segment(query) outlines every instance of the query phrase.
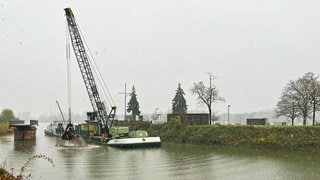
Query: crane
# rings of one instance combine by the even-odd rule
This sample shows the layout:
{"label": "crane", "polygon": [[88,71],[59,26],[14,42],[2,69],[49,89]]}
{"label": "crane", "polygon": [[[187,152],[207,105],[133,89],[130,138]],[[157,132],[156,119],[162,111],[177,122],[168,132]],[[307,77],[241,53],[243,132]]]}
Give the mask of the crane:
{"label": "crane", "polygon": [[[159,136],[155,137],[148,137],[148,134],[146,130],[129,131],[129,127],[112,127],[113,122],[115,117],[116,110],[116,106],[111,105],[111,109],[109,113],[107,113],[105,104],[100,97],[98,89],[92,69],[96,70],[90,67],[95,65],[95,63],[89,63],[94,59],[89,59],[90,51],[85,48],[84,40],[77,24],[73,13],[71,8],[64,8],[70,37],[75,56],[77,60],[81,73],[93,110],[93,112],[88,112],[87,114],[89,119],[82,123],[75,126],[76,132],[78,132],[82,138],[89,142],[117,147],[138,147],[145,146],[158,147],[162,144]],[[98,75],[96,79],[100,80],[103,78]]]}
{"label": "crane", "polygon": [[112,126],[116,111],[116,106],[111,106],[111,109],[109,113],[107,113],[106,107],[100,96],[95,79],[94,75],[91,68],[88,53],[84,45],[84,42],[72,11],[71,8],[64,8],[70,37],[75,56],[77,60],[86,89],[93,109],[93,113],[91,113],[90,121],[96,121],[99,123],[99,127],[97,131],[98,135],[103,133],[109,136],[110,135],[109,130]]}

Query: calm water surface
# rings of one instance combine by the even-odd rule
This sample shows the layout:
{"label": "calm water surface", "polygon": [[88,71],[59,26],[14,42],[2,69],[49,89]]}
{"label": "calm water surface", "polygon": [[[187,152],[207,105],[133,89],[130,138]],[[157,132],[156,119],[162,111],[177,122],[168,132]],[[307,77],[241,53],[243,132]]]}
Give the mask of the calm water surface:
{"label": "calm water surface", "polygon": [[33,179],[131,179],[150,179],[154,180],[161,179],[228,179],[316,179],[320,179],[320,154],[307,152],[287,152],[263,150],[224,148],[191,145],[171,144],[163,144],[161,148],[149,149],[120,149],[103,146],[90,145],[87,149],[64,149],[55,147],[56,138],[44,136],[43,130],[47,124],[40,124],[37,131],[37,140],[34,142],[13,142],[13,135],[5,136],[0,136],[0,162],[6,161],[6,166],[19,169],[28,158],[36,154],[42,154],[51,158],[55,164],[54,168],[48,161],[42,159],[38,159],[31,162],[27,169],[27,174],[31,174]]}

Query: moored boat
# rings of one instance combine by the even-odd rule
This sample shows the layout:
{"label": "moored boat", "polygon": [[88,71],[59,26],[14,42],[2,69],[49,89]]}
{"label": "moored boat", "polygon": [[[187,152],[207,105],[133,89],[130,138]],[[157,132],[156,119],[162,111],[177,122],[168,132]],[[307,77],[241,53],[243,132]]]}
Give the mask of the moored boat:
{"label": "moored boat", "polygon": [[64,132],[65,123],[62,121],[54,121],[50,123],[44,131],[45,135],[50,136],[57,137],[61,137]]}
{"label": "moored boat", "polygon": [[112,139],[106,144],[109,146],[113,147],[126,148],[149,147],[159,147],[161,146],[161,142],[160,137],[143,137],[139,138],[126,138]]}
{"label": "moored boat", "polygon": [[107,133],[98,132],[99,127],[99,123],[96,121],[88,120],[84,123],[82,123],[75,126],[75,130],[86,142],[109,146],[113,147],[126,148],[136,148],[143,147],[141,148],[154,147],[161,147],[161,140],[159,136],[152,137],[148,136],[147,131],[143,130],[129,131],[129,127],[116,127],[114,126],[109,129],[109,135],[105,134]]}

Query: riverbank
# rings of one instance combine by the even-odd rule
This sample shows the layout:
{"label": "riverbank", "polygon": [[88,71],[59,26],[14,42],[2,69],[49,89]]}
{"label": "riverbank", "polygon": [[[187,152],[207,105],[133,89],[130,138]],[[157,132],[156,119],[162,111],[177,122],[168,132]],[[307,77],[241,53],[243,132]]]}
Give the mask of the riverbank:
{"label": "riverbank", "polygon": [[14,132],[13,128],[9,128],[9,124],[7,123],[0,123],[0,135],[4,135],[9,133],[13,133]]}
{"label": "riverbank", "polygon": [[[210,126],[206,125],[198,126],[200,125],[183,125],[179,120],[164,124],[149,124],[151,125],[144,124],[144,128],[148,130],[150,136],[159,135],[162,142],[178,143],[197,144],[216,146],[246,146],[258,148],[283,149],[286,150],[301,150],[320,151],[320,127],[316,126],[242,126],[236,126],[232,125],[220,126],[214,125]],[[132,127],[135,128],[139,128],[139,127]]]}

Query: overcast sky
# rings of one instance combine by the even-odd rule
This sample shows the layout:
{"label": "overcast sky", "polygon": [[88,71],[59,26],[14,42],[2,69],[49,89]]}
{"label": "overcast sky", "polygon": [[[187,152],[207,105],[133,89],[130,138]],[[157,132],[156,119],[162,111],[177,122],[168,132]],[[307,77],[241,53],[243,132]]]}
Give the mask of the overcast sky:
{"label": "overcast sky", "polygon": [[[320,73],[320,1],[314,0],[222,0],[93,0],[89,1],[41,0],[26,1],[10,0],[0,0],[0,108],[12,108],[15,113],[30,112],[33,117],[40,115],[59,112],[54,100],[59,101],[62,108],[66,112],[68,107],[67,80],[67,65],[65,56],[66,36],[66,20],[64,10],[67,6],[72,8],[79,26],[118,108],[118,114],[124,114],[124,95],[118,92],[124,92],[125,82],[128,90],[135,86],[142,113],[153,113],[157,107],[164,113],[171,109],[172,101],[179,82],[184,90],[189,111],[206,111],[205,107],[198,107],[195,97],[189,92],[194,82],[204,81],[208,85],[209,78],[207,73],[211,72],[217,78],[214,82],[220,91],[220,95],[225,98],[225,102],[214,105],[214,109],[218,114],[227,113],[227,104],[231,105],[230,113],[240,113],[264,110],[274,108],[283,88],[289,81],[300,77],[307,72]],[[72,56],[72,112],[83,113],[92,109],[74,56]]]}

